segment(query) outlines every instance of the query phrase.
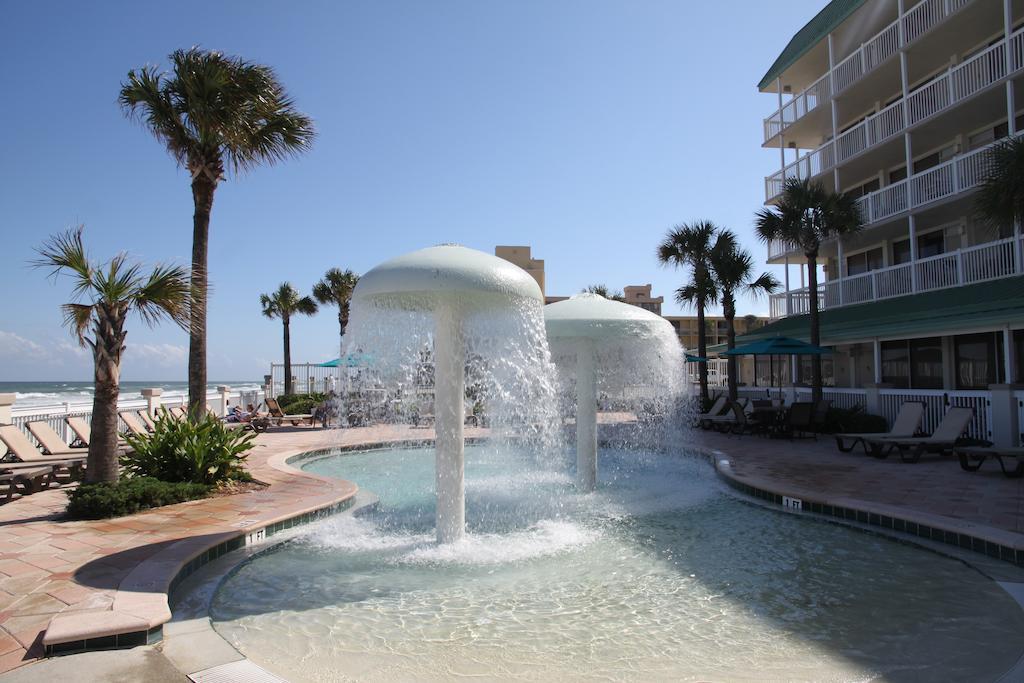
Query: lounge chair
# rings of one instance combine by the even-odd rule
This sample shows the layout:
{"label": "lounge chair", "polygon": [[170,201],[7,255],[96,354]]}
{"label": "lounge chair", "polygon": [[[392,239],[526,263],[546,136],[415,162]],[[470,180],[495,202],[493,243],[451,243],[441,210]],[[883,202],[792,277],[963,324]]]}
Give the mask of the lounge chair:
{"label": "lounge chair", "polygon": [[730,413],[711,420],[712,426],[719,432],[735,435],[763,433],[765,429],[765,424],[746,413],[744,403],[738,401],[730,403]]}
{"label": "lounge chair", "polygon": [[782,426],[782,431],[791,438],[818,438],[814,431],[814,424],[815,404],[808,402],[794,402],[790,407],[784,423]]}
{"label": "lounge chair", "polygon": [[[4,466],[0,466],[0,484],[7,484],[6,501],[10,502],[13,498],[15,493],[19,493],[23,496],[28,495],[47,488],[55,481],[55,466],[34,466],[30,468],[11,468]],[[20,484],[21,491],[17,490]]]}
{"label": "lounge chair", "polygon": [[903,461],[909,463],[918,462],[922,454],[929,452],[939,453],[952,452],[957,443],[964,433],[974,416],[973,408],[958,406],[948,408],[940,423],[931,436],[904,438],[873,438],[865,439],[872,448],[871,454],[884,459],[894,450],[898,450]]}
{"label": "lounge chair", "polygon": [[149,414],[148,410],[141,410],[136,413],[143,423],[149,432],[155,431],[156,425],[153,419]]}
{"label": "lounge chair", "polygon": [[78,443],[85,447],[88,447],[91,436],[91,428],[89,423],[82,417],[67,417],[65,420],[68,426],[75,435],[75,441],[72,443]]}
{"label": "lounge chair", "polygon": [[[851,452],[859,443],[866,454],[870,452],[866,440],[888,438],[894,439],[913,438],[918,432],[924,412],[925,406],[923,402],[913,401],[905,401],[902,405],[890,431],[886,433],[841,433],[835,435],[837,446],[841,452]],[[849,441],[849,446],[845,443]]]}
{"label": "lounge chair", "polygon": [[285,414],[275,398],[266,397],[265,402],[270,412],[270,419],[278,425],[289,421],[294,427],[304,422],[312,424],[313,418],[312,414]]}
{"label": "lounge chair", "polygon": [[119,413],[119,416],[121,420],[126,426],[129,432],[136,436],[145,436],[149,434],[149,432],[143,423],[141,422],[136,413],[129,411],[124,411]]}
{"label": "lounge chair", "polygon": [[695,417],[694,426],[698,425],[704,427],[704,421],[710,418],[716,417],[722,414],[727,407],[728,399],[726,395],[720,395],[712,405],[708,411],[699,414]]}
{"label": "lounge chair", "polygon": [[33,421],[26,424],[29,431],[42,448],[45,455],[60,455],[67,454],[82,455],[82,448],[73,448],[64,442],[63,438],[58,435],[46,422],[40,421]]}
{"label": "lounge chair", "polygon": [[[968,447],[956,447],[954,450],[958,457],[962,469],[966,471],[977,471],[988,457],[992,457],[997,460],[1004,475],[1009,478],[1019,478],[1024,477],[1024,447],[989,447],[972,446]],[[1008,466],[1009,461],[1013,463],[1013,467]]]}
{"label": "lounge chair", "polygon": [[172,407],[167,410],[172,418],[180,420],[185,418],[186,414],[184,408],[177,406]]}
{"label": "lounge chair", "polygon": [[[6,446],[9,451],[22,462],[36,464],[40,466],[57,466],[63,469],[67,469],[74,477],[85,465],[87,456],[79,452],[75,454],[63,453],[56,455],[44,455],[30,442],[28,438],[18,427],[11,425],[0,426],[0,439]],[[15,465],[15,463],[0,463],[0,469]]]}

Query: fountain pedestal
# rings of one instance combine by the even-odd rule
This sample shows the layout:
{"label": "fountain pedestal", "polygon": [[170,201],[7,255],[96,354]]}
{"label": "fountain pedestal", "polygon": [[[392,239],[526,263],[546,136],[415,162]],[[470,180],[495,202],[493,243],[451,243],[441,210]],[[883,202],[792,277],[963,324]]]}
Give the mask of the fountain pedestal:
{"label": "fountain pedestal", "polygon": [[435,332],[434,343],[435,365],[435,469],[437,502],[436,509],[436,533],[439,544],[455,541],[464,536],[465,524],[464,454],[464,441],[465,343],[461,316],[454,305],[446,304],[435,309]]}

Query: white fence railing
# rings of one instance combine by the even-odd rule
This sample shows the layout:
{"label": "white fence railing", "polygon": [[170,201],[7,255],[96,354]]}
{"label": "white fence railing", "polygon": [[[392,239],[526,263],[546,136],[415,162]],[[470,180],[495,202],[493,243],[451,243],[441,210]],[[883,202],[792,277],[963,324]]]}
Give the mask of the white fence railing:
{"label": "white fence railing", "polygon": [[[336,382],[340,381],[341,373],[349,370],[349,368],[325,367],[318,364],[306,363],[292,363],[293,389],[294,393],[326,393],[330,387],[332,380]],[[272,389],[274,397],[284,392],[284,364],[273,363],[271,367]]]}
{"label": "white fence railing", "polygon": [[906,101],[900,99],[839,134],[834,141],[829,140],[765,179],[766,200],[771,200],[780,194],[787,178],[811,178],[831,170],[835,166],[903,132],[908,126],[912,126],[947,109],[1002,80],[1007,74],[1007,50],[1010,58],[1010,68],[1014,73],[1024,67],[1024,29],[1018,29],[1009,39],[998,42],[960,64],[954,66],[908,94]]}
{"label": "white fence railing", "polygon": [[796,95],[764,120],[764,141],[768,141],[828,101],[829,97],[841,93],[898,53],[901,46],[900,22],[903,23],[903,43],[908,46],[972,0],[923,0],[876,34],[839,62],[834,68]]}
{"label": "white fence railing", "polygon": [[[903,264],[883,268],[859,275],[828,281],[819,285],[819,308],[824,309],[879,300],[921,292],[960,286],[1024,274],[1024,263],[1019,263],[1020,254],[1024,254],[1024,235],[1017,241],[1011,237]],[[774,318],[803,314],[809,312],[808,292],[806,288],[773,294],[769,297],[770,315]]]}
{"label": "white fence railing", "polygon": [[974,416],[967,430],[967,435],[972,438],[990,440],[992,435],[991,394],[985,390],[972,391],[960,390],[956,391],[884,389],[880,391],[880,409],[883,416],[892,424],[902,404],[907,401],[920,401],[926,406],[921,429],[930,434],[937,427],[948,408],[952,406],[968,407],[974,409]]}

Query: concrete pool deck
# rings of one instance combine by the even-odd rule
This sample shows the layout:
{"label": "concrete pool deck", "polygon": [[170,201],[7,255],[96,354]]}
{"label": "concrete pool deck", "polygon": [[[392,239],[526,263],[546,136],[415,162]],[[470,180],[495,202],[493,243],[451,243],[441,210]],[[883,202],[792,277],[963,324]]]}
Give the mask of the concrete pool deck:
{"label": "concrete pool deck", "polygon": [[[113,520],[73,522],[59,520],[67,498],[61,490],[47,491],[0,506],[0,673],[17,668],[43,657],[43,644],[102,637],[131,628],[151,627],[169,619],[166,591],[179,569],[199,553],[222,540],[352,498],[356,490],[350,483],[308,475],[288,466],[285,460],[300,453],[335,446],[352,446],[433,438],[433,431],[400,425],[327,431],[307,428],[280,429],[259,436],[248,463],[254,477],[271,485],[262,491],[190,502]],[[934,524],[992,538],[1024,551],[1024,480],[1008,480],[995,469],[964,473],[953,460],[932,458],[911,466],[896,459],[878,460],[854,453],[839,453],[831,440],[790,442],[698,432],[683,447],[698,447],[730,462],[723,474],[741,483],[783,495],[830,501],[852,508],[930,520]],[[485,430],[467,429],[467,436],[485,436]]]}

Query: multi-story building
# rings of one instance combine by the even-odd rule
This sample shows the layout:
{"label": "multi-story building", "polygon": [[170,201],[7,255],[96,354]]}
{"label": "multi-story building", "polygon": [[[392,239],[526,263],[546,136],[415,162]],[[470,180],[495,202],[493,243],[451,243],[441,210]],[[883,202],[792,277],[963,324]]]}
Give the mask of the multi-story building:
{"label": "multi-story building", "polygon": [[646,284],[644,285],[633,285],[624,287],[624,299],[626,303],[639,307],[661,316],[661,311],[664,300],[664,296],[652,297],[652,284]]}
{"label": "multi-story building", "polygon": [[[765,179],[766,204],[776,202],[788,178],[815,178],[833,189],[858,195],[866,226],[860,234],[824,244],[819,257],[825,275],[816,293],[806,290],[806,258],[792,245],[774,242],[768,246],[768,263],[786,265],[785,291],[771,296],[771,316],[783,319],[748,338],[778,334],[808,337],[806,314],[810,295],[820,302],[822,343],[833,348],[825,380],[841,388],[883,384],[897,388],[941,392],[983,390],[991,385],[1020,380],[1024,342],[1024,259],[1020,226],[989,226],[977,218],[973,203],[992,147],[1024,130],[1024,2],[1013,0],[833,0],[793,37],[758,85],[761,91],[774,94],[776,111],[763,121],[765,147],[778,150],[779,168]],[[799,284],[791,280],[790,265],[800,268]]]}
{"label": "multi-story building", "polygon": [[517,265],[533,277],[539,286],[543,295],[545,291],[545,260],[532,258],[530,246],[496,246],[494,252],[496,256]]}
{"label": "multi-story building", "polygon": [[[698,346],[698,322],[696,316],[663,316],[671,323],[677,334],[681,343],[688,351],[695,351]],[[705,318],[706,337],[708,346],[727,344],[727,325],[724,317],[708,315]],[[736,334],[741,335],[751,333],[764,326],[768,320],[752,315],[736,316],[734,323]]]}

